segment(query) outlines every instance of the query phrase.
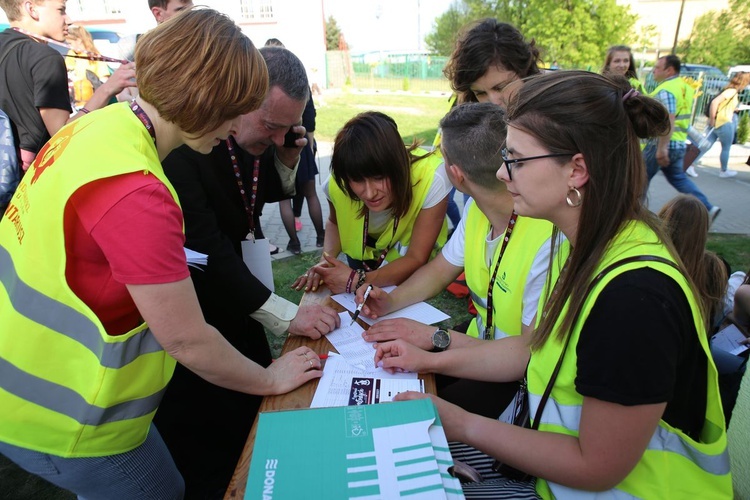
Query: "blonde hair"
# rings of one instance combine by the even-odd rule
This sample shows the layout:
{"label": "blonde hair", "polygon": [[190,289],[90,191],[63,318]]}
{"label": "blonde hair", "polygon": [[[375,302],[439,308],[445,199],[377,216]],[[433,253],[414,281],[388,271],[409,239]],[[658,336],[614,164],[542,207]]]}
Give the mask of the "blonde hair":
{"label": "blonde hair", "polygon": [[161,117],[175,124],[182,130],[197,137],[216,129],[227,121],[260,108],[268,89],[268,74],[264,60],[252,42],[229,17],[214,10],[205,8],[193,8],[176,15],[140,37],[135,52],[136,74],[140,97],[156,108]]}
{"label": "blonde hair", "polygon": [[78,41],[82,43],[84,50],[98,54],[100,51],[96,48],[91,35],[83,26],[70,26],[68,32],[68,36],[66,37],[66,41],[71,44]]}

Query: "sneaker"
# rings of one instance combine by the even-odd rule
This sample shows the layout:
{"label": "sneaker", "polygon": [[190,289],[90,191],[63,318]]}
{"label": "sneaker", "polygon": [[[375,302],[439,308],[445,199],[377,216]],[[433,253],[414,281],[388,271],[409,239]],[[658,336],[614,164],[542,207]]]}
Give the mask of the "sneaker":
{"label": "sneaker", "polygon": [[738,172],[733,170],[728,170],[724,171],[721,171],[719,175],[720,178],[730,178],[735,176],[739,173]]}
{"label": "sneaker", "polygon": [[689,176],[696,178],[698,177],[698,174],[694,166],[691,165],[691,166],[686,169],[686,174]]}
{"label": "sneaker", "polygon": [[710,223],[713,224],[713,223],[720,213],[721,212],[721,208],[717,206],[713,206],[709,211]]}
{"label": "sneaker", "polygon": [[295,230],[298,232],[302,230],[302,223],[300,219],[301,218],[295,217]]}
{"label": "sneaker", "polygon": [[280,248],[276,246],[269,243],[269,250],[271,255],[279,254]]}

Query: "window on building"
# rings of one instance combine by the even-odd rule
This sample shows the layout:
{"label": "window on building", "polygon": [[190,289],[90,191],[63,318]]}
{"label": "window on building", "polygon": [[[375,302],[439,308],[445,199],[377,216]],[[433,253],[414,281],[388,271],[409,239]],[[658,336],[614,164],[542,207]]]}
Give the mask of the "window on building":
{"label": "window on building", "polygon": [[265,21],[274,19],[273,8],[273,0],[240,0],[240,10],[242,19],[249,21]]}

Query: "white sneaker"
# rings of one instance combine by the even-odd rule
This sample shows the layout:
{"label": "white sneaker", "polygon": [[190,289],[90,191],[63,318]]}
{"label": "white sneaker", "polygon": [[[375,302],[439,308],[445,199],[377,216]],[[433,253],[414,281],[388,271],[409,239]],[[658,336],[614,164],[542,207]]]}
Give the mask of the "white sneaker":
{"label": "white sneaker", "polygon": [[713,206],[709,211],[710,224],[714,224],[713,223],[718,216],[721,211],[721,208],[717,206]]}
{"label": "white sneaker", "polygon": [[694,167],[692,165],[686,169],[686,174],[689,176],[694,177],[698,177],[698,174]]}
{"label": "white sneaker", "polygon": [[724,171],[721,171],[719,175],[720,178],[730,178],[735,176],[739,173],[738,172],[733,170],[728,170]]}

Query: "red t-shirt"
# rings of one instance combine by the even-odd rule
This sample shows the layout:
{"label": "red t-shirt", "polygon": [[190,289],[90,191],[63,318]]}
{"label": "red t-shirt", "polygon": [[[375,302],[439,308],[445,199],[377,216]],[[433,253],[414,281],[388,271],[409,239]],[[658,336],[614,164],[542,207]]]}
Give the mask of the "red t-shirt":
{"label": "red t-shirt", "polygon": [[111,336],[128,332],[142,322],[140,315],[126,288],[126,284],[158,284],[175,282],[189,277],[183,246],[182,213],[166,186],[154,176],[137,172],[94,181],[80,188],[72,195],[65,208],[66,279],[73,292],[93,310]]}

